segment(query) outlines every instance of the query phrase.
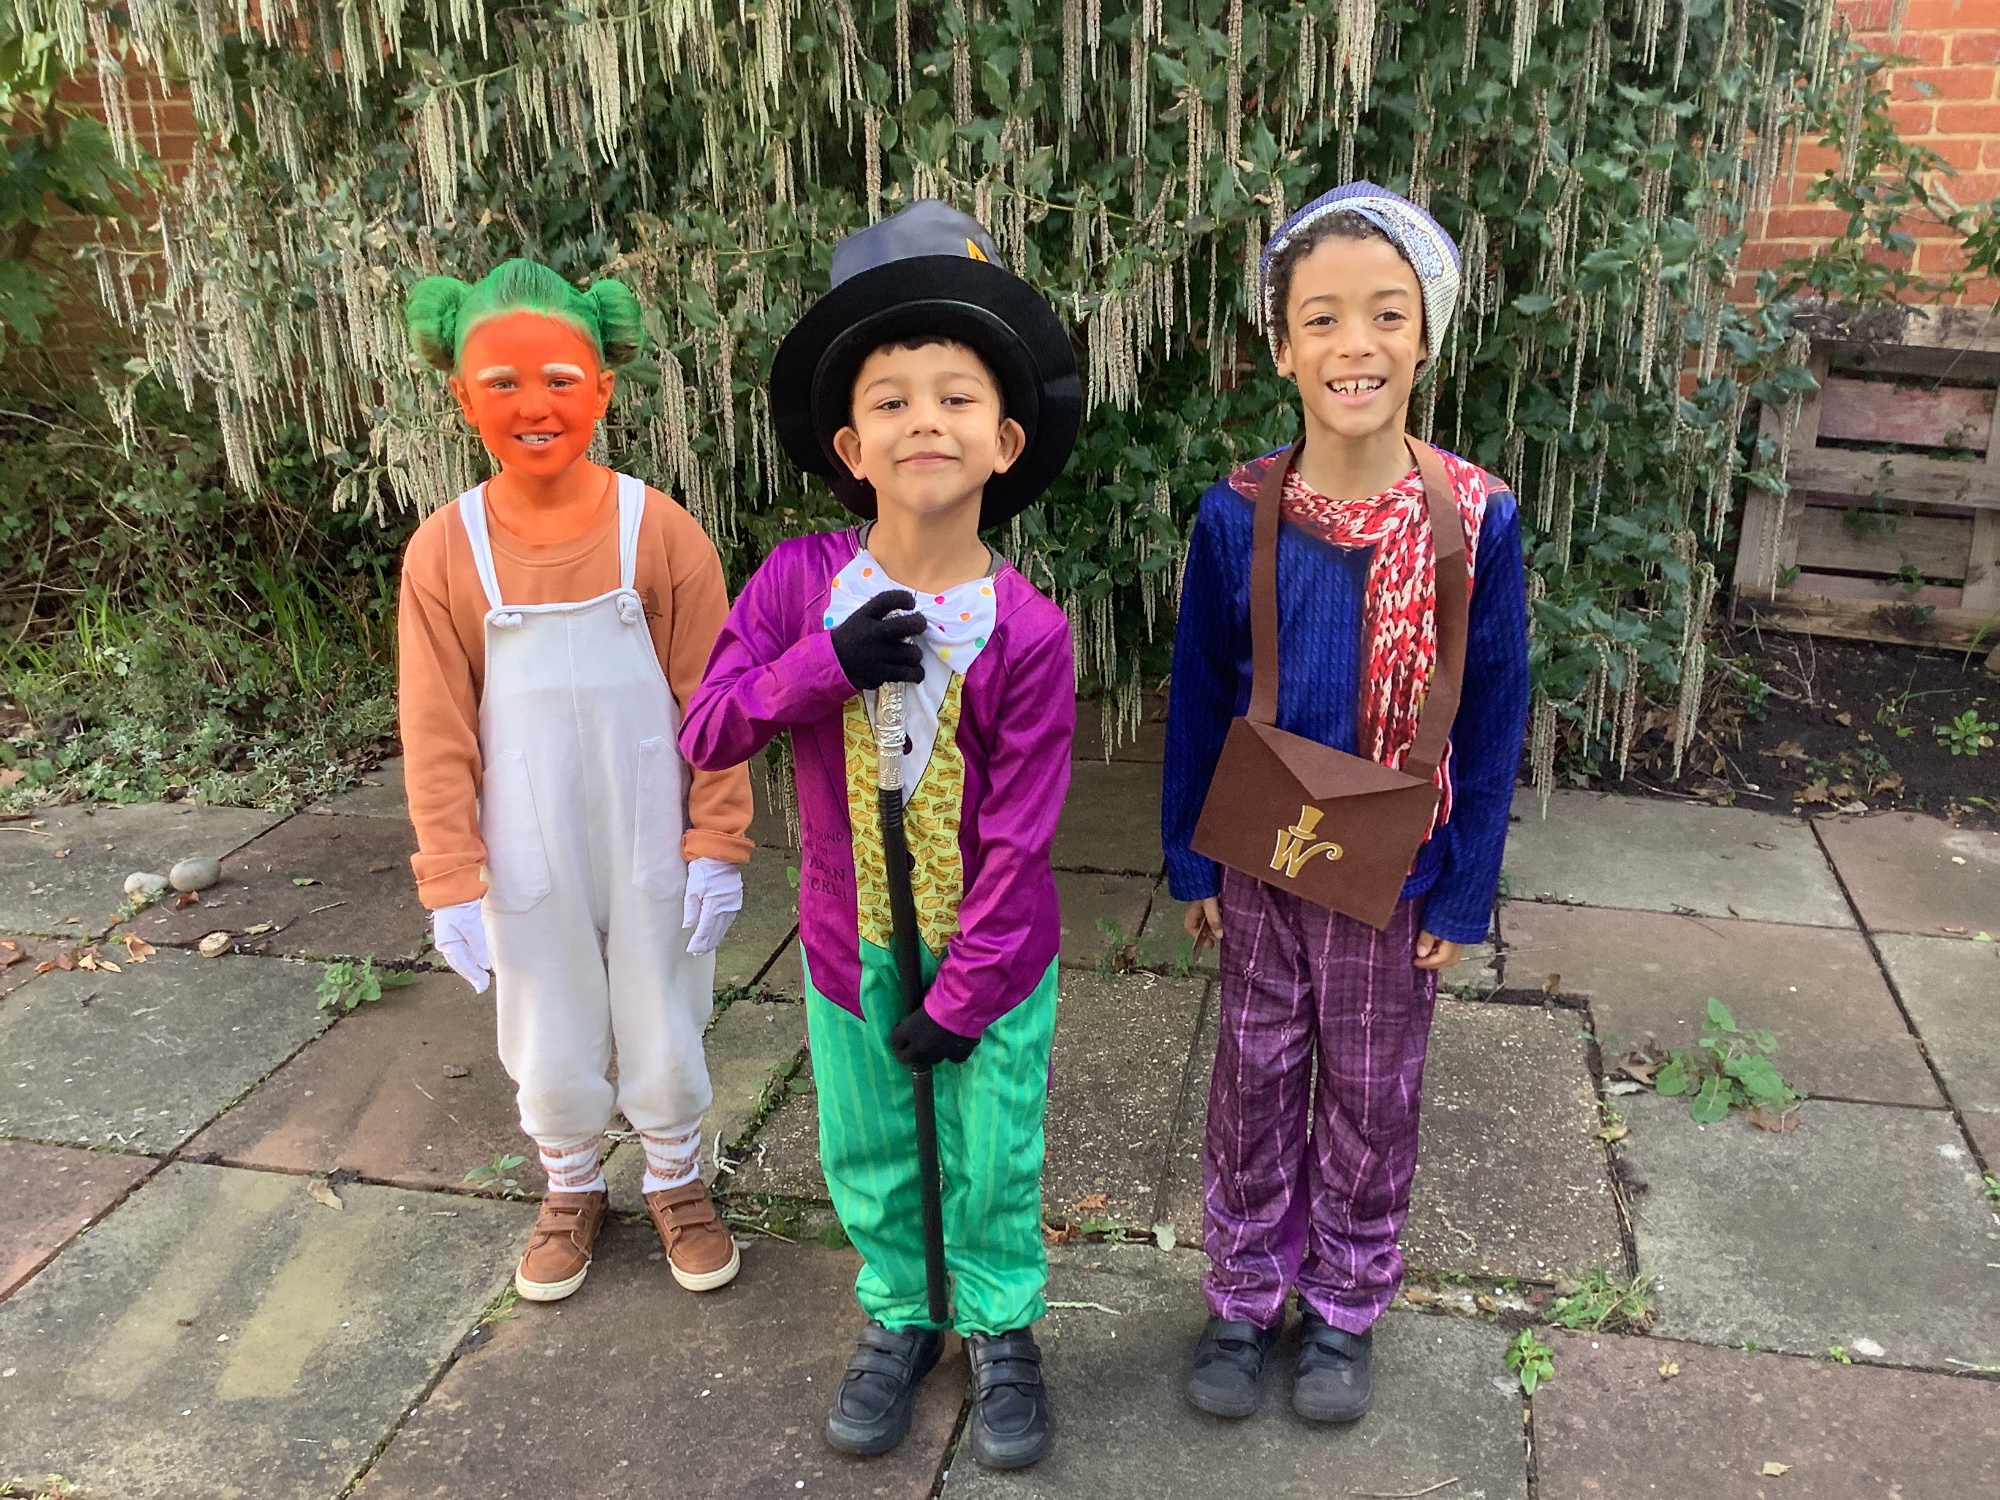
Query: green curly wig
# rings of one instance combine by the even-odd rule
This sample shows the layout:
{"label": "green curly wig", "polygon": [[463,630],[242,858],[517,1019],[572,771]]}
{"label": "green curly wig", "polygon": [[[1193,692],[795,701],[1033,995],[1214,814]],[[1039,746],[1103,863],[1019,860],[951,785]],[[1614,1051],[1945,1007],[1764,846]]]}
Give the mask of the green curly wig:
{"label": "green curly wig", "polygon": [[622,283],[605,278],[582,292],[549,267],[520,258],[505,261],[474,285],[444,275],[424,278],[411,287],[405,314],[412,347],[429,364],[448,373],[456,373],[466,337],[482,322],[515,311],[528,310],[561,320],[590,340],[604,365],[616,368],[636,358],[645,343],[640,306],[634,294]]}

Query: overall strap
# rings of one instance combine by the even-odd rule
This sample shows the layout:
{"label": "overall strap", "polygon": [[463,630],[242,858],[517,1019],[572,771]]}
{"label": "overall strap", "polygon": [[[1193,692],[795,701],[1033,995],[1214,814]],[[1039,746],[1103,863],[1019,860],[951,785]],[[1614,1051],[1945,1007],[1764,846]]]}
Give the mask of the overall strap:
{"label": "overall strap", "polygon": [[645,506],[645,484],[633,476],[621,473],[616,476],[618,494],[619,528],[620,589],[630,590],[634,587],[638,539]]}
{"label": "overall strap", "polygon": [[491,611],[498,611],[504,608],[492,554],[484,501],[485,484],[481,484],[458,497],[459,514],[469,540],[475,566]]}
{"label": "overall strap", "polygon": [[[1460,699],[1468,622],[1469,592],[1463,524],[1437,450],[1412,438],[1406,440],[1423,482],[1435,552],[1434,579],[1438,656],[1404,770],[1421,779],[1432,778],[1443,755]],[[1277,554],[1284,483],[1305,445],[1303,437],[1268,464],[1260,485],[1254,517],[1250,599],[1253,669],[1248,719],[1275,725],[1278,703],[1279,657],[1278,643]]]}

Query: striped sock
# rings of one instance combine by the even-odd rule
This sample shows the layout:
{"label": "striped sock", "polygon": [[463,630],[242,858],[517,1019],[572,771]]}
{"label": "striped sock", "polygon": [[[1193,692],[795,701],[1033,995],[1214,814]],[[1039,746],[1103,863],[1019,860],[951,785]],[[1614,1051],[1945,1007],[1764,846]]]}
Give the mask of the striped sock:
{"label": "striped sock", "polygon": [[540,1161],[547,1178],[549,1193],[603,1192],[607,1188],[601,1168],[602,1140],[597,1136],[582,1142],[563,1146],[538,1145]]}
{"label": "striped sock", "polygon": [[683,1186],[698,1179],[701,1147],[701,1126],[698,1121],[693,1127],[662,1133],[641,1131],[640,1135],[646,1158],[646,1168],[642,1181],[642,1192],[650,1193]]}

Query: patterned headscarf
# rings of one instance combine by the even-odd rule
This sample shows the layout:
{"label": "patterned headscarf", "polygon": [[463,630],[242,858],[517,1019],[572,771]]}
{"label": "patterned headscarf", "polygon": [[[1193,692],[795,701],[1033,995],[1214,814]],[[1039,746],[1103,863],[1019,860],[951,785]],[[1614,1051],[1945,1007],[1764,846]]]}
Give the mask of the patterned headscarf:
{"label": "patterned headscarf", "polygon": [[1460,253],[1451,236],[1422,208],[1364,179],[1329,191],[1297,210],[1280,225],[1262,251],[1260,269],[1266,329],[1276,355],[1283,310],[1274,305],[1270,274],[1271,263],[1288,243],[1331,214],[1352,212],[1377,226],[1399,250],[1418,276],[1423,300],[1425,346],[1430,360],[1439,355],[1457,305],[1461,286]]}

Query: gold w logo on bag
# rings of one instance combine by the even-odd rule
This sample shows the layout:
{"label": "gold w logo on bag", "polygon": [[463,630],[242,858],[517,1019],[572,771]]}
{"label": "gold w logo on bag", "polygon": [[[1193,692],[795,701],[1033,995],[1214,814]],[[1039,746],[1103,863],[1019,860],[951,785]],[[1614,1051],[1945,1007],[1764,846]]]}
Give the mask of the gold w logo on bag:
{"label": "gold w logo on bag", "polygon": [[1323,816],[1323,810],[1308,804],[1302,806],[1298,820],[1295,824],[1279,832],[1270,868],[1281,871],[1289,878],[1296,878],[1305,864],[1313,858],[1323,854],[1330,862],[1340,860],[1344,852],[1340,845],[1331,841],[1314,841],[1313,835]]}

